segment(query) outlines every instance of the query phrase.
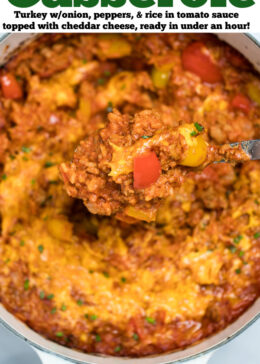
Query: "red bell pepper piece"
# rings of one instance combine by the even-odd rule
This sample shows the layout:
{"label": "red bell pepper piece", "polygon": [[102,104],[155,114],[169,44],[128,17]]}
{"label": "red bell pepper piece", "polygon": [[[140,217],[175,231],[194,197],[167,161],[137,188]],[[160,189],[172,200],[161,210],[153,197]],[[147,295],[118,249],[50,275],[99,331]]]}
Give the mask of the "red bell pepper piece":
{"label": "red bell pepper piece", "polygon": [[202,81],[207,82],[213,84],[222,81],[222,75],[219,67],[212,60],[209,55],[204,52],[205,46],[202,42],[194,42],[187,46],[184,50],[182,54],[182,63],[184,69],[193,73],[200,77]]}
{"label": "red bell pepper piece", "polygon": [[159,160],[155,152],[149,152],[144,154],[136,156],[134,159],[134,188],[137,189],[141,189],[149,187],[151,185],[157,181],[161,174],[161,165]]}

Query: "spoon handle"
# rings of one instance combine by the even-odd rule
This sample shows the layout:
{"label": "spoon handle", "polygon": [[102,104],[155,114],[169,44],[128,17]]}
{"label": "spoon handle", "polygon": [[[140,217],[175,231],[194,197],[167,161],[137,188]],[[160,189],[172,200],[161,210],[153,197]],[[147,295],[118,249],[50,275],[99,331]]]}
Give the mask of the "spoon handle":
{"label": "spoon handle", "polygon": [[251,160],[260,160],[260,140],[248,140],[250,141],[245,141],[229,144],[233,147],[240,145],[245,153],[249,156]]}

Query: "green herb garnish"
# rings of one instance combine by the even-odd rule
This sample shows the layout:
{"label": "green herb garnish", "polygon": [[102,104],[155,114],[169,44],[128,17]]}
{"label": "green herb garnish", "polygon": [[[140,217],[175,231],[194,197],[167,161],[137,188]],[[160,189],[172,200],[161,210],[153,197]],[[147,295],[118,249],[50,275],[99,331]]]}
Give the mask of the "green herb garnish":
{"label": "green herb garnish", "polygon": [[254,235],[254,238],[257,239],[260,237],[260,232],[256,232]]}
{"label": "green herb garnish", "polygon": [[137,341],[139,340],[139,338],[138,334],[134,333],[133,335],[133,339]]}
{"label": "green herb garnish", "polygon": [[57,310],[57,308],[56,307],[52,308],[51,313],[51,314],[55,314]]}
{"label": "green herb garnish", "polygon": [[104,73],[104,75],[108,77],[109,75],[110,77],[111,73],[109,70],[105,70]]}
{"label": "green herb garnish", "polygon": [[196,131],[193,131],[189,134],[192,136],[197,136],[198,135]]}
{"label": "green herb garnish", "polygon": [[95,337],[95,341],[97,342],[101,342],[101,338],[100,335],[97,334]]}
{"label": "green herb garnish", "polygon": [[147,139],[151,138],[151,136],[144,135],[140,138]]}
{"label": "green herb garnish", "polygon": [[2,180],[6,180],[7,179],[7,175],[5,174],[2,175]]}
{"label": "green herb garnish", "polygon": [[33,179],[31,181],[31,185],[35,185],[36,181],[37,180]]}
{"label": "green herb garnish", "polygon": [[236,274],[240,274],[241,272],[241,268],[240,270],[239,268],[235,270]]}
{"label": "green herb garnish", "polygon": [[98,85],[103,85],[105,83],[105,79],[103,78],[99,78],[97,81]]}
{"label": "green herb garnish", "polygon": [[43,253],[44,249],[44,246],[43,245],[39,245],[38,248],[39,252],[42,253]]}
{"label": "green herb garnish", "polygon": [[98,316],[94,314],[91,315],[87,317],[91,318],[89,319],[93,321],[97,319]]}
{"label": "green herb garnish", "polygon": [[108,102],[107,112],[112,112],[113,110],[113,105],[111,101]]}
{"label": "green herb garnish", "polygon": [[20,246],[24,246],[25,245],[25,241],[23,240],[20,241]]}
{"label": "green herb garnish", "polygon": [[147,317],[145,318],[147,322],[154,325],[156,322],[157,321],[153,318],[151,317]]}
{"label": "green herb garnish", "polygon": [[58,337],[63,337],[63,333],[61,332],[57,332],[56,335]]}
{"label": "green herb garnish", "polygon": [[233,240],[235,244],[239,244],[239,243],[243,238],[243,236],[242,235],[238,235],[238,236],[233,239]]}
{"label": "green herb garnish", "polygon": [[202,132],[204,129],[204,127],[200,124],[196,122],[195,121],[194,125],[198,132]]}
{"label": "green herb garnish", "polygon": [[46,161],[44,165],[44,168],[49,168],[55,165],[56,164],[50,161]]}
{"label": "green herb garnish", "polygon": [[54,298],[54,294],[49,294],[48,296],[47,294],[47,299],[50,300],[52,300]]}
{"label": "green herb garnish", "polygon": [[77,303],[80,307],[81,306],[83,305],[83,301],[79,299],[78,301],[77,299]]}
{"label": "green herb garnish", "polygon": [[241,250],[239,253],[239,257],[243,257],[245,253],[245,252]]}
{"label": "green herb garnish", "polygon": [[28,290],[29,288],[29,283],[30,285],[29,280],[30,279],[26,279],[24,282],[24,290]]}
{"label": "green herb garnish", "polygon": [[64,304],[62,304],[61,308],[61,312],[62,310],[63,312],[67,310],[67,306]]}
{"label": "green herb garnish", "polygon": [[39,295],[40,299],[44,299],[45,297],[45,292],[43,291],[41,291]]}
{"label": "green herb garnish", "polygon": [[235,253],[237,249],[235,246],[231,245],[227,247],[229,248],[227,249],[229,249],[231,253]]}
{"label": "green herb garnish", "polygon": [[126,278],[125,277],[121,277],[121,282],[124,283],[126,282]]}
{"label": "green herb garnish", "polygon": [[31,148],[30,147],[22,146],[22,148],[21,148],[24,153],[30,153],[31,152]]}
{"label": "green herb garnish", "polygon": [[117,346],[114,350],[115,352],[119,352],[121,350],[121,346]]}
{"label": "green herb garnish", "polygon": [[86,61],[88,60],[84,59],[82,61],[83,64],[86,64],[88,62]]}
{"label": "green herb garnish", "polygon": [[105,271],[104,273],[103,271],[103,275],[107,278],[109,278],[109,273]]}

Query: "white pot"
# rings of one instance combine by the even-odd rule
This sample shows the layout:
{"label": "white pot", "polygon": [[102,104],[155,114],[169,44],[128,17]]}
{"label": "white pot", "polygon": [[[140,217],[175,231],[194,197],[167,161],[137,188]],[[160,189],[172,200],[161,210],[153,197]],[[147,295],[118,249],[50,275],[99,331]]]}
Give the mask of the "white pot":
{"label": "white pot", "polygon": [[[239,334],[255,321],[260,315],[260,298],[233,323],[223,330],[197,344],[186,349],[169,354],[158,355],[151,357],[132,359],[85,354],[62,346],[46,339],[32,330],[10,313],[0,304],[0,322],[9,329],[21,338],[29,343],[38,353],[44,364],[65,364],[69,362],[87,364],[170,364],[184,362],[191,360],[190,364],[205,364],[208,360],[213,350],[227,342]],[[219,37],[229,43],[247,57],[260,73],[260,34],[219,34]],[[25,42],[29,42],[36,34],[0,34],[0,64],[3,64],[14,51]]]}

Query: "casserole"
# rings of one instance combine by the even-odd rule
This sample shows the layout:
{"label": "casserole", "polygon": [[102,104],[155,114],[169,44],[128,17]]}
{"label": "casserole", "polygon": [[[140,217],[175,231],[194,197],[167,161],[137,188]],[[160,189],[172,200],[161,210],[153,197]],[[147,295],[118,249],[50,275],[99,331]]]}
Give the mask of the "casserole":
{"label": "casserole", "polygon": [[[182,359],[187,358],[187,356],[193,355],[196,351],[201,351],[205,344],[211,346],[212,339],[214,338],[218,341],[221,340],[221,335],[225,335],[230,331],[225,331],[232,328],[233,326],[233,330],[235,330],[246,322],[242,320],[245,314],[251,313],[250,320],[254,317],[256,313],[259,309],[256,301],[253,306],[234,323],[229,326],[228,328],[216,335],[195,346],[185,350],[172,354],[166,355],[162,355],[155,357],[151,358],[139,359],[135,359],[134,362],[141,361],[149,363],[171,362]],[[70,349],[62,348],[62,353],[66,352],[69,358],[74,358],[81,361],[85,358],[86,362],[93,363],[103,362],[104,358],[93,357],[89,355],[77,354],[76,357],[70,355]],[[105,359],[109,362],[120,362],[120,360],[123,362],[129,359],[109,359]],[[56,344],[51,343],[55,346]],[[131,362],[131,359],[128,360]],[[66,351],[69,350],[69,352]],[[256,65],[257,67],[257,62]],[[73,354],[74,356],[74,351]]]}

